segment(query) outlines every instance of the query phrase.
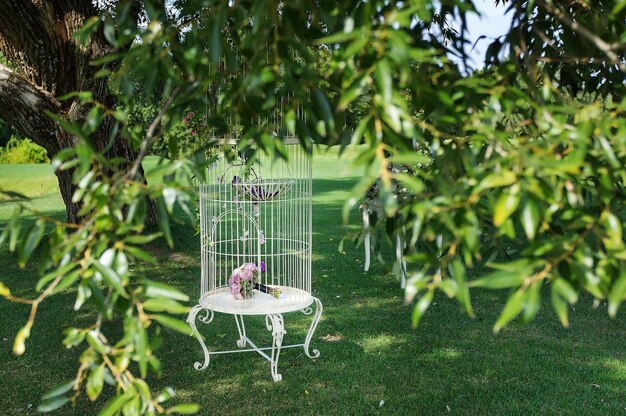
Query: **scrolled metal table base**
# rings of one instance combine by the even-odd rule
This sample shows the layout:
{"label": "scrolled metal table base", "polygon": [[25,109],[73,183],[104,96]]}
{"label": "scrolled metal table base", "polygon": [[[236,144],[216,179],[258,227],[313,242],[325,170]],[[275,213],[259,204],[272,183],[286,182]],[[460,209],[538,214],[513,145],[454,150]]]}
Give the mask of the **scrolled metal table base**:
{"label": "scrolled metal table base", "polygon": [[[212,355],[254,351],[269,361],[272,379],[276,382],[282,380],[282,376],[278,371],[278,363],[281,350],[289,348],[303,348],[306,356],[312,359],[319,358],[320,352],[316,349],[310,350],[310,346],[314,333],[321,318],[323,307],[319,299],[314,297],[315,313],[303,344],[282,345],[283,339],[286,332],[282,314],[265,314],[266,329],[272,333],[272,345],[268,347],[258,347],[246,334],[243,315],[234,314],[239,337],[236,342],[239,350],[209,351],[196,326],[196,318],[206,324],[211,323],[214,317],[214,311],[201,305],[194,306],[188,316],[187,320],[193,331],[192,335],[198,340],[204,354],[204,362],[197,361],[194,365],[195,370],[205,370],[208,366]],[[313,309],[308,307],[300,311],[308,316],[313,314]],[[202,311],[207,313],[203,316],[197,316]],[[247,345],[251,348],[244,349]],[[269,355],[264,351],[270,351]]]}

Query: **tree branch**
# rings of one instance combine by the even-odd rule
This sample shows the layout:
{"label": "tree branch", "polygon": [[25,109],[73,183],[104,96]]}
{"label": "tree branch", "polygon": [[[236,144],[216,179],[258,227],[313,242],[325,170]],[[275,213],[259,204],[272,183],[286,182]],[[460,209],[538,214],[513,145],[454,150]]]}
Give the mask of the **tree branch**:
{"label": "tree branch", "polygon": [[161,120],[174,101],[180,91],[180,87],[176,87],[172,94],[165,103],[160,111],[151,123],[141,143],[139,153],[132,167],[127,174],[127,178],[133,178],[140,169],[142,160],[146,155],[154,138],[160,136],[160,130],[157,130],[161,124]]}
{"label": "tree branch", "polygon": [[20,75],[0,63],[0,117],[16,128],[23,134],[50,151],[52,146],[57,144],[56,138],[61,130],[60,126],[46,115],[46,111],[54,113],[59,112],[60,104],[54,97],[44,90],[37,87]]}

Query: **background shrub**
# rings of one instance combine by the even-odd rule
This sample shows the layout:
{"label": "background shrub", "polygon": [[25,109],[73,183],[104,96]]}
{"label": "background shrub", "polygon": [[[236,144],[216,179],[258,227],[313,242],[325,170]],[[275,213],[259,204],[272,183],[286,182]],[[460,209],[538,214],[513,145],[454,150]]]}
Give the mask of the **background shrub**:
{"label": "background shrub", "polygon": [[0,147],[0,164],[18,164],[41,163],[49,163],[46,150],[29,139],[12,136],[5,147]]}

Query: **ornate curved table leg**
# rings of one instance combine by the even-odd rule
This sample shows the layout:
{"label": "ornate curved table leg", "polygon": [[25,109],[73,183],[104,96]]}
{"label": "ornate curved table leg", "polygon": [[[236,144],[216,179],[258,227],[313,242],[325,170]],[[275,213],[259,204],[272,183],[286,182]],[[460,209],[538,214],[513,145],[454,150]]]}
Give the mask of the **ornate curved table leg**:
{"label": "ornate curved table leg", "polygon": [[207,314],[203,317],[197,317],[202,323],[209,324],[213,320],[214,314],[212,310],[206,309],[200,305],[196,305],[190,312],[187,319],[187,322],[191,327],[193,331],[191,335],[195,335],[202,348],[204,355],[204,363],[199,362],[195,362],[194,367],[197,370],[202,370],[206,369],[209,363],[210,354],[202,338],[197,329],[195,321],[197,316],[200,311],[205,310]]}
{"label": "ornate curved table leg", "polygon": [[236,342],[237,346],[241,348],[243,348],[247,345],[246,340],[246,332],[243,317],[243,315],[238,315],[236,314],[234,315],[236,322],[239,335],[239,339]]}
{"label": "ornate curved table leg", "polygon": [[281,314],[271,314],[266,316],[266,325],[267,329],[272,331],[273,340],[271,354],[271,361],[270,359],[272,379],[276,382],[282,380],[282,375],[278,373],[277,367],[284,334],[285,334],[283,318]]}
{"label": "ornate curved table leg", "polygon": [[[316,311],[312,322],[307,334],[304,346],[304,351],[306,355],[310,358],[319,358],[320,354],[319,350],[313,348],[312,355],[309,349],[309,345],[321,316],[323,311],[323,307],[321,302],[318,298],[312,297],[316,305]],[[311,310],[312,309],[308,308],[302,311],[307,315],[311,314]]]}

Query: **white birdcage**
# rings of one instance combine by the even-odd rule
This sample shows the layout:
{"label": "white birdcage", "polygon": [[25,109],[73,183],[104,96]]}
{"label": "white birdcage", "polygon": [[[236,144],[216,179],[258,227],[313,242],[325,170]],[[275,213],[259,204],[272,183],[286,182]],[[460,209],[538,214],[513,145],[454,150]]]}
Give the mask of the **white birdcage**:
{"label": "white birdcage", "polygon": [[[311,155],[304,150],[296,137],[284,141],[288,158],[270,157],[258,151],[249,157],[237,153],[237,149],[233,146],[236,157],[227,159],[225,151],[209,169],[206,182],[199,186],[201,233],[201,290],[198,304],[190,313],[188,319],[204,351],[204,363],[197,362],[194,367],[199,370],[208,367],[210,355],[254,350],[270,361],[273,381],[281,380],[277,365],[281,348],[302,347],[309,358],[318,358],[319,350],[309,351],[309,345],[322,312],[321,302],[311,294],[312,222],[312,176]],[[215,312],[234,315],[239,335],[237,350],[209,352],[197,330],[195,321],[197,314],[206,310],[206,315],[199,318],[203,323],[210,323]],[[285,332],[282,314],[297,311],[311,315],[313,302],[317,308],[303,344],[281,345]],[[266,326],[272,333],[272,347],[260,348],[247,337],[244,322],[245,315],[266,315]],[[271,355],[265,354],[265,350],[271,350]]]}

